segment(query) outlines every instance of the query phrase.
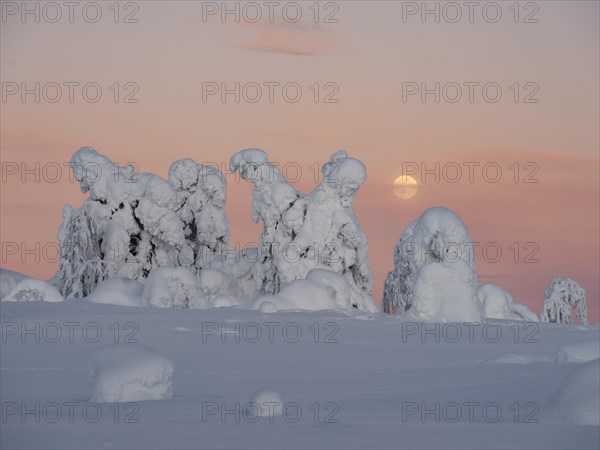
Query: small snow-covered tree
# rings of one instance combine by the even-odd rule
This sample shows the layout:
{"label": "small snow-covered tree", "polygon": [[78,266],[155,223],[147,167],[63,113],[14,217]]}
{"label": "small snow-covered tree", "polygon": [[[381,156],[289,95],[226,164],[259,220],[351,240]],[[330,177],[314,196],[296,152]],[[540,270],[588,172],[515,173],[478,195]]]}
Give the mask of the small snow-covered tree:
{"label": "small snow-covered tree", "polygon": [[588,324],[587,307],[585,295],[585,290],[570,278],[554,278],[549,285],[545,292],[544,302],[542,307],[541,322],[564,323],[569,324],[573,322],[572,313],[572,309],[575,308],[577,316],[580,320],[582,324]]}
{"label": "small snow-covered tree", "polygon": [[414,261],[410,254],[414,252],[414,244],[410,241],[413,231],[410,225],[401,236],[394,249],[394,266],[393,270],[389,272],[384,283],[383,304],[383,311],[388,314],[402,314],[410,308],[414,292],[414,285],[416,277],[416,269]]}
{"label": "small snow-covered tree", "polygon": [[112,266],[108,261],[104,260],[100,245],[101,241],[101,231],[108,220],[109,212],[106,206],[99,203],[86,203],[79,209],[75,209],[68,205],[63,208],[63,221],[58,233],[58,240],[60,244],[60,256],[59,269],[53,281],[64,296],[73,296],[80,297],[89,295],[94,287],[105,279],[117,273],[117,267]]}

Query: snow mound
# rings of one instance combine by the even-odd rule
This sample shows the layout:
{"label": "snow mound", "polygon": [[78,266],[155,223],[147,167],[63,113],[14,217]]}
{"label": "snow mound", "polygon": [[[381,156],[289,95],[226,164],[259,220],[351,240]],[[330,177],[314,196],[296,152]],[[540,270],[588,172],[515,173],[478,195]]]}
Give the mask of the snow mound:
{"label": "snow mound", "polygon": [[528,320],[529,321],[538,322],[539,320],[536,314],[524,305],[518,304],[514,302],[512,296],[505,290],[499,286],[493,283],[484,283],[479,286],[477,290],[477,296],[483,308],[483,317],[490,319]]}
{"label": "snow mound", "polygon": [[161,267],[151,271],[147,280],[144,284],[142,296],[145,305],[166,308],[198,308],[209,307],[204,297],[202,297],[197,288],[197,279],[190,270],[182,267]]}
{"label": "snow mound", "polygon": [[383,304],[385,312],[402,314],[406,312],[412,318],[422,321],[448,322],[455,321],[480,322],[482,318],[481,306],[476,294],[478,283],[472,241],[465,225],[457,214],[444,207],[434,207],[427,210],[403,232],[394,250],[394,269],[388,275],[385,282]]}
{"label": "snow mound", "polygon": [[268,301],[264,301],[260,304],[259,311],[262,313],[274,313],[278,311],[277,308],[272,302]]}
{"label": "snow mound", "polygon": [[568,363],[584,363],[595,359],[600,358],[600,341],[584,341],[576,343],[561,346],[558,351],[556,360],[559,364]]}
{"label": "snow mound", "polygon": [[118,277],[107,279],[101,282],[86,299],[93,303],[111,304],[125,306],[142,306],[143,303],[142,296],[144,285],[138,281],[126,278]]}
{"label": "snow mound", "polygon": [[227,296],[230,304],[226,306],[236,305],[240,302],[235,299],[239,296],[239,291],[233,278],[224,272],[216,269],[206,268],[201,270],[199,277],[197,279],[197,287],[208,306],[214,306],[216,299],[221,296]]}
{"label": "snow mound", "polygon": [[246,416],[251,420],[261,417],[269,417],[269,418],[282,415],[283,407],[283,401],[280,395],[275,391],[270,389],[262,388],[253,393],[250,399],[250,405],[246,409]]}
{"label": "snow mound", "polygon": [[585,425],[600,426],[600,359],[596,359],[582,365],[569,374],[563,381],[560,387],[551,400],[548,405],[554,410],[550,417],[561,423],[576,425]]}
{"label": "snow mound", "polygon": [[25,275],[11,270],[0,268],[0,299],[4,298],[5,296],[9,294],[12,289],[21,281],[29,277]]}
{"label": "snow mound", "polygon": [[137,344],[112,344],[97,348],[88,353],[86,360],[86,368],[88,379],[92,386],[91,402],[128,402],[167,399],[172,397],[172,377],[174,370],[172,362],[166,357],[155,351]]}
{"label": "snow mound", "polygon": [[225,273],[231,277],[235,282],[234,290],[237,294],[235,295],[238,299],[235,304],[256,298],[257,294],[257,285],[254,274],[255,264],[259,257],[257,247],[244,248],[238,251],[231,249],[224,254],[218,255],[211,257],[209,267]]}
{"label": "snow mound", "polygon": [[17,283],[13,288],[6,296],[2,298],[2,301],[35,301],[58,302],[64,301],[64,299],[58,290],[52,285],[44,281],[31,278],[25,278]]}
{"label": "snow mound", "polygon": [[226,307],[230,307],[238,304],[238,299],[230,295],[224,294],[220,294],[216,296],[212,305],[215,308]]}
{"label": "snow mound", "polygon": [[482,362],[489,364],[521,364],[544,363],[551,363],[555,362],[554,358],[547,356],[540,355],[522,354],[505,354]]}
{"label": "snow mound", "polygon": [[419,321],[438,322],[481,322],[481,312],[479,303],[475,297],[475,290],[476,276],[463,261],[458,261],[454,263],[431,263],[424,266],[420,269],[414,288],[414,297],[412,307],[406,315]]}
{"label": "snow mound", "polygon": [[268,310],[272,307],[262,304],[271,303],[278,311],[285,310],[308,310],[312,311],[325,310],[334,310],[351,311],[355,309],[375,313],[377,309],[370,297],[351,288],[345,277],[335,272],[323,269],[312,269],[304,279],[295,280],[285,286],[278,294],[263,296],[252,302],[251,309]]}

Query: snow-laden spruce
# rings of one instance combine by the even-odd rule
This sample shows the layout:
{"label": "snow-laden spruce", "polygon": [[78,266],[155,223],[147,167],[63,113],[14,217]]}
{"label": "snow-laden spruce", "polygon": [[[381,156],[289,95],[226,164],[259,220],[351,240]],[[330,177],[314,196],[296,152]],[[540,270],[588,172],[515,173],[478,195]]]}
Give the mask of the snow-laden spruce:
{"label": "snow-laden spruce", "polygon": [[[342,150],[333,154],[322,169],[323,181],[311,194],[306,197],[304,216],[300,227],[294,229],[294,238],[285,256],[278,266],[285,283],[304,278],[311,270],[316,268],[329,270],[343,275],[352,289],[362,296],[370,298],[372,293],[373,277],[368,262],[368,244],[366,236],[360,226],[352,206],[352,202],[361,185],[366,181],[367,175],[365,166],[358,160],[349,156]],[[294,223],[300,223],[294,215]]]}
{"label": "snow-laden spruce", "polygon": [[80,209],[66,205],[63,211],[63,221],[58,234],[61,251],[60,267],[53,281],[65,297],[81,297],[89,295],[97,284],[108,278],[123,277],[141,281],[145,280],[153,269],[161,267],[185,267],[196,273],[213,258],[227,248],[229,236],[229,225],[223,209],[226,195],[226,184],[224,178],[216,169],[203,166],[189,159],[175,162],[169,170],[169,182],[156,175],[144,173],[134,173],[131,167],[121,167],[88,146],[76,151],[71,160],[71,166],[82,191],[90,194]]}
{"label": "snow-laden spruce", "polygon": [[412,304],[417,267],[411,254],[416,251],[411,240],[414,221],[405,230],[400,237],[394,249],[393,257],[394,263],[394,267],[392,271],[388,272],[384,285],[383,300],[383,312],[390,314],[402,314],[408,310]]}
{"label": "snow-laden spruce", "polygon": [[183,225],[174,211],[176,196],[174,189],[165,181],[154,175],[133,173],[131,168],[119,166],[90,147],[84,147],[77,151],[71,159],[71,165],[76,179],[80,184],[82,192],[90,193],[81,208],[75,209],[68,205],[63,210],[63,221],[58,236],[61,252],[60,266],[55,278],[59,290],[67,297],[82,297],[88,295],[104,279],[119,276],[139,280],[143,280],[153,268],[176,262],[177,248],[182,246],[184,241]]}
{"label": "snow-laden spruce", "polygon": [[230,231],[228,219],[223,209],[226,201],[226,181],[223,175],[213,167],[199,164],[190,159],[184,159],[173,163],[169,170],[169,182],[175,189],[177,196],[178,213],[185,226],[185,233],[186,239],[179,260],[181,264],[197,274],[203,267],[208,267],[215,256],[224,254],[228,250]]}
{"label": "snow-laden spruce", "polygon": [[268,162],[267,154],[259,149],[245,149],[232,156],[230,160],[230,170],[239,172],[242,178],[253,183],[252,206],[252,218],[255,222],[262,221],[263,227],[259,240],[258,259],[253,268],[253,273],[258,294],[273,294],[279,292],[282,286],[281,274],[278,267],[284,257],[282,252],[286,251],[295,234],[302,223],[306,201],[303,195],[291,186],[276,166]]}
{"label": "snow-laden spruce", "polygon": [[258,294],[271,295],[279,293],[284,287],[296,280],[305,278],[312,269],[325,269],[342,275],[354,292],[353,298],[359,299],[352,304],[358,308],[371,303],[373,277],[367,261],[368,251],[367,239],[359,224],[352,207],[352,200],[366,179],[366,168],[361,162],[348,156],[344,150],[336,152],[323,167],[323,181],[308,197],[294,189],[281,174],[277,168],[269,162],[265,152],[258,149],[246,149],[234,155],[230,162],[230,169],[239,171],[243,179],[249,180],[254,184],[252,210],[252,216],[255,222],[262,221],[263,227],[260,239],[258,260],[253,269],[254,278],[257,284]]}
{"label": "snow-laden spruce", "polygon": [[477,292],[477,296],[483,308],[483,317],[489,319],[498,319],[521,320],[535,322],[539,322],[539,319],[535,313],[530,310],[527,306],[514,302],[511,294],[499,286],[493,283],[484,283],[479,285]]}
{"label": "snow-laden spruce", "polygon": [[585,295],[585,290],[570,278],[554,278],[546,289],[542,308],[541,319],[542,322],[565,323],[569,324],[573,322],[572,309],[575,308],[577,316],[582,324],[588,324],[587,305]]}
{"label": "snow-laden spruce", "polygon": [[434,207],[427,210],[403,232],[394,252],[394,270],[387,275],[384,290],[384,311],[390,313],[406,313],[416,320],[445,322],[454,321],[478,322],[482,319],[481,306],[476,294],[478,282],[471,238],[465,225],[457,214],[444,207]]}

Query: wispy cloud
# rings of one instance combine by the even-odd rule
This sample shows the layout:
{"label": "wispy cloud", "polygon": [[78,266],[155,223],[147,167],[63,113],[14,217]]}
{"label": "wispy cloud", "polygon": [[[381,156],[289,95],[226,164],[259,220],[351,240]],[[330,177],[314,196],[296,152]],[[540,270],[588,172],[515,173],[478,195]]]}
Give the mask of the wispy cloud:
{"label": "wispy cloud", "polygon": [[313,56],[325,54],[335,50],[338,46],[333,36],[333,28],[321,24],[306,21],[292,22],[279,19],[272,19],[264,18],[253,23],[243,19],[237,22],[233,20],[225,21],[220,14],[211,14],[207,16],[194,15],[188,20],[222,26],[228,26],[237,30],[228,32],[224,43],[230,47],[253,51],[281,54],[295,56]]}
{"label": "wispy cloud", "polygon": [[245,22],[244,25],[249,31],[247,40],[231,44],[235,47],[248,50],[299,56],[312,56],[327,53],[335,49],[336,45],[329,30],[317,24],[306,25],[289,23],[267,22],[249,23]]}

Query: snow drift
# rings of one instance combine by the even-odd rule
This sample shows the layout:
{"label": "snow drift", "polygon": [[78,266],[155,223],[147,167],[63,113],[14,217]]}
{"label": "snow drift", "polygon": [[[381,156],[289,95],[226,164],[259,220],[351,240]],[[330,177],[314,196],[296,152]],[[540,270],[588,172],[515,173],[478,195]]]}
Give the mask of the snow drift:
{"label": "snow drift", "polygon": [[549,407],[553,411],[550,416],[558,422],[575,425],[585,425],[600,426],[600,404],[599,400],[600,396],[600,359],[596,359],[582,365],[569,374],[563,381],[560,387],[549,403]]}
{"label": "snow drift", "polygon": [[274,390],[265,388],[261,388],[252,394],[249,405],[246,409],[246,416],[252,421],[262,417],[266,417],[272,420],[272,418],[282,415],[284,405],[281,396]]}
{"label": "snow drift", "polygon": [[111,304],[125,306],[142,306],[142,296],[144,285],[140,282],[131,279],[119,277],[114,277],[101,282],[86,299],[93,303]]}
{"label": "snow drift", "polygon": [[512,296],[505,290],[499,286],[493,283],[482,283],[477,290],[477,296],[483,308],[483,316],[488,319],[526,320],[527,321],[538,322],[539,318],[527,306],[514,302]]}
{"label": "snow drift", "polygon": [[181,267],[174,268],[168,267],[162,267],[153,270],[144,285],[142,297],[145,305],[166,308],[200,308],[208,306],[205,299],[199,295],[196,284],[197,281],[192,272],[185,268]]}
{"label": "snow drift", "polygon": [[252,309],[258,309],[262,312],[272,312],[286,310],[309,310],[313,311],[324,310],[334,310],[351,311],[356,309],[369,312],[376,312],[377,308],[369,297],[353,290],[350,286],[345,277],[335,272],[323,269],[312,269],[304,279],[295,280],[286,285],[278,294],[262,296],[250,304]]}
{"label": "snow drift", "polygon": [[18,283],[24,279],[29,278],[25,275],[11,270],[0,268],[0,300],[10,293],[10,292]]}
{"label": "snow drift", "polygon": [[172,362],[166,357],[155,351],[137,344],[112,344],[97,348],[88,353],[86,360],[86,370],[89,382],[92,386],[91,402],[128,402],[167,399],[172,397],[172,378],[174,370]]}
{"label": "snow drift", "polygon": [[16,284],[8,294],[2,298],[2,301],[35,301],[60,302],[64,300],[64,299],[58,290],[51,284],[44,281],[31,278],[24,278]]}
{"label": "snow drift", "polygon": [[600,341],[585,341],[561,346],[558,350],[557,355],[557,361],[559,364],[568,363],[584,363],[595,359],[600,358]]}

